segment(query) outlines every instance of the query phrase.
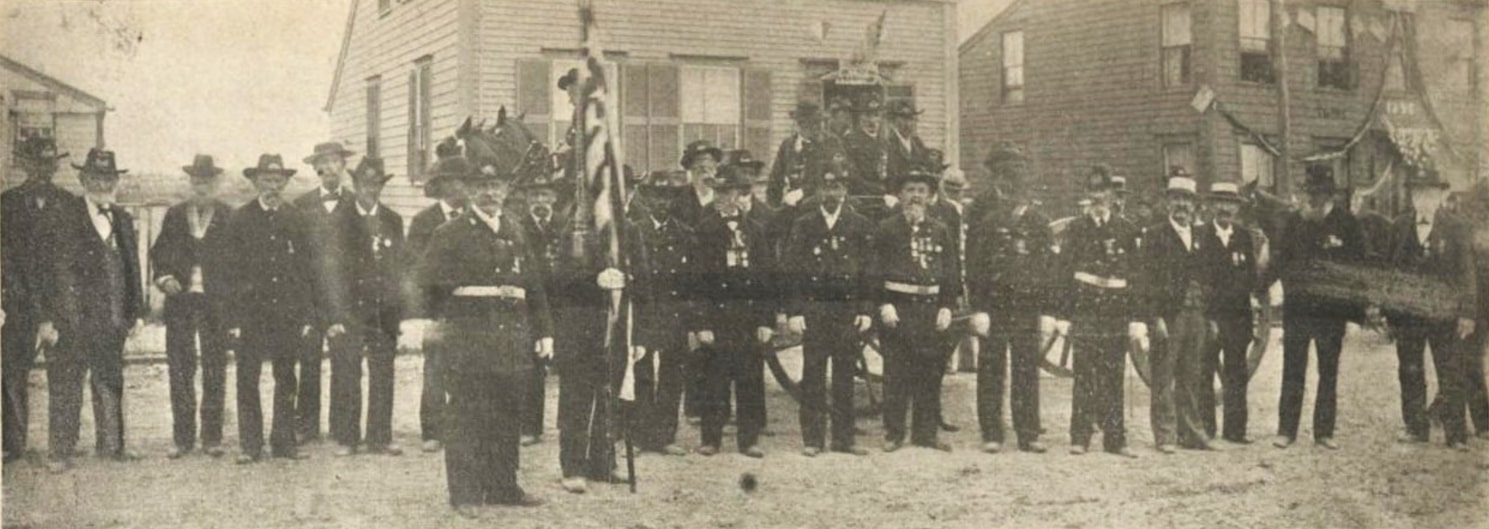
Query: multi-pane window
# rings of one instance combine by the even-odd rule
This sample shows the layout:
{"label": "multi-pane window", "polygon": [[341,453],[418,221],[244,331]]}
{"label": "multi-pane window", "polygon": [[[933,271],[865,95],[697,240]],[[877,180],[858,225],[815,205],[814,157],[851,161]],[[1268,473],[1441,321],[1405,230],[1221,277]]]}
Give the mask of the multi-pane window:
{"label": "multi-pane window", "polygon": [[1175,169],[1180,168],[1191,175],[1196,174],[1197,168],[1193,142],[1187,141],[1170,141],[1163,144],[1162,149],[1163,166],[1160,171],[1166,183],[1167,178]]}
{"label": "multi-pane window", "polygon": [[685,66],[680,69],[681,79],[680,101],[684,143],[700,140],[708,140],[723,149],[738,148],[741,144],[739,138],[742,105],[740,72],[738,68],[710,66]]}
{"label": "multi-pane window", "polygon": [[1317,10],[1316,23],[1316,30],[1318,65],[1318,86],[1348,90],[1353,87],[1353,71],[1349,58],[1347,13],[1344,7],[1328,6],[1319,6]]}
{"label": "multi-pane window", "polygon": [[54,99],[43,94],[36,94],[40,97],[32,97],[22,93],[18,93],[15,100],[15,108],[11,111],[14,118],[15,132],[13,138],[15,144],[13,148],[18,147],[22,141],[34,137],[55,138]]}
{"label": "multi-pane window", "polygon": [[1162,6],[1160,11],[1162,20],[1161,37],[1162,72],[1163,87],[1187,85],[1191,80],[1192,23],[1190,5],[1186,3],[1176,3]]}
{"label": "multi-pane window", "polygon": [[414,68],[409,74],[408,91],[409,98],[407,152],[407,170],[410,177],[415,179],[422,176],[429,163],[432,146],[432,127],[433,123],[432,112],[432,58],[427,56],[415,61]]}
{"label": "multi-pane window", "polygon": [[1239,146],[1241,174],[1241,181],[1244,185],[1256,181],[1258,188],[1271,189],[1275,187],[1274,170],[1274,157],[1266,150],[1257,144],[1243,141]]}
{"label": "multi-pane window", "polygon": [[1004,103],[1018,103],[1024,101],[1024,35],[1022,31],[1011,31],[1003,34],[1001,54],[1002,66],[1002,94]]}
{"label": "multi-pane window", "polygon": [[380,156],[381,95],[381,76],[375,76],[367,80],[366,93],[365,134],[365,147],[367,156],[376,157]]}
{"label": "multi-pane window", "polygon": [[1238,0],[1239,16],[1239,39],[1241,78],[1245,81],[1263,83],[1272,83],[1274,78],[1270,50],[1272,33],[1270,21],[1271,13],[1269,0]]}

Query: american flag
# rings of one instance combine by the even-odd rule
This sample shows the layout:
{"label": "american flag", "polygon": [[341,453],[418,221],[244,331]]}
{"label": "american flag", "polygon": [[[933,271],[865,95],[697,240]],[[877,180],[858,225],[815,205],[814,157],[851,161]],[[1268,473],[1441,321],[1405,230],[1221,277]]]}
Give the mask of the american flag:
{"label": "american flag", "polygon": [[[594,193],[594,226],[597,233],[608,233],[617,226],[616,219],[624,219],[623,199],[626,195],[621,170],[624,165],[619,137],[611,132],[620,130],[617,115],[609,110],[619,107],[615,100],[615,92],[609,85],[602,62],[604,54],[591,0],[580,0],[579,13],[581,24],[581,51],[585,66],[578,69],[578,86],[580,91],[574,124],[578,132],[583,164],[577,173]],[[613,239],[611,245],[619,243]]]}

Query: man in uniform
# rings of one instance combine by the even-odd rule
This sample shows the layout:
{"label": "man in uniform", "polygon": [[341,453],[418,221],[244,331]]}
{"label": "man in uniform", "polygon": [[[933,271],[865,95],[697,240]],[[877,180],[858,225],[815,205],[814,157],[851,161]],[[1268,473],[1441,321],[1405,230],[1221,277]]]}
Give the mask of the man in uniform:
{"label": "man in uniform", "polygon": [[190,177],[191,197],[168,209],[150,253],[156,286],[166,294],[165,306],[166,342],[175,445],[168,457],[178,458],[193,450],[198,435],[196,414],[198,406],[195,390],[196,371],[199,364],[202,370],[201,445],[210,456],[217,457],[223,454],[221,446],[225,397],[226,353],[228,347],[227,324],[222,305],[229,301],[224,295],[224,243],[231,207],[217,198],[218,180],[223,171],[209,155],[196,155],[193,164],[182,168]]}
{"label": "man in uniform", "polygon": [[340,251],[330,255],[331,269],[341,279],[330,286],[339,290],[330,297],[335,301],[329,327],[343,337],[344,347],[332,348],[331,397],[332,434],[338,444],[336,456],[350,456],[362,441],[362,364],[365,356],[367,368],[366,452],[398,456],[403,450],[392,440],[392,422],[394,391],[394,364],[400,323],[403,317],[403,276],[407,266],[402,217],[379,202],[382,189],[392,175],[387,173],[380,158],[364,157],[352,174],[353,208],[342,210],[330,221],[338,225],[330,233],[340,237]]}
{"label": "man in uniform", "polygon": [[145,311],[132,217],[114,202],[119,176],[127,171],[117,169],[114,152],[94,148],[89,151],[85,164],[77,167],[85,195],[59,204],[55,217],[45,224],[53,249],[38,335],[47,348],[49,402],[50,468],[54,473],[68,470],[78,436],[84,376],[88,377],[93,403],[97,456],[126,461],[138,458],[125,450],[123,406],[123,352],[125,339],[140,326]]}
{"label": "man in uniform", "polygon": [[[539,258],[532,263],[544,281],[556,310],[562,311],[561,289],[555,282],[553,272],[560,264],[561,255],[569,249],[564,244],[571,229],[569,218],[555,211],[559,196],[556,183],[547,175],[537,175],[524,186],[523,192],[527,211],[520,221],[525,237]],[[535,366],[533,379],[529,382],[522,412],[522,429],[521,444],[526,447],[541,441],[545,403],[545,381],[547,370],[545,362],[540,361]],[[562,336],[566,333],[560,333],[558,348],[564,349],[566,341]],[[561,317],[555,322],[562,330],[566,323]]]}
{"label": "man in uniform", "polygon": [[517,482],[519,460],[520,408],[534,366],[534,350],[542,359],[553,355],[553,333],[545,286],[531,264],[536,257],[515,219],[503,216],[502,209],[511,183],[502,177],[467,170],[469,211],[437,229],[418,268],[418,283],[433,322],[418,322],[424,328],[426,340],[441,344],[439,369],[450,395],[443,437],[450,503],[461,516],[477,517],[480,505],[536,505],[542,502],[526,495]]}
{"label": "man in uniform", "polygon": [[900,177],[916,167],[928,167],[938,175],[945,168],[941,166],[941,160],[932,160],[932,152],[923,142],[916,132],[918,117],[923,111],[915,109],[912,101],[902,99],[893,101],[888,107],[888,113],[890,128],[887,141],[887,173],[890,180],[884,184],[892,189],[897,187],[893,179]]}
{"label": "man in uniform", "polygon": [[852,105],[846,97],[833,97],[827,104],[827,115],[826,132],[839,139],[846,137],[852,130],[854,123]]}
{"label": "man in uniform", "polygon": [[884,420],[886,430],[885,451],[892,452],[902,447],[906,436],[906,414],[913,408],[913,420],[909,435],[913,445],[949,451],[951,445],[937,441],[940,416],[939,379],[944,369],[944,345],[958,295],[961,291],[959,261],[955,256],[955,238],[946,226],[928,214],[928,203],[938,181],[936,174],[916,168],[899,180],[902,211],[880,221],[873,240],[870,277],[881,324],[880,338],[885,352],[885,387]]}
{"label": "man in uniform", "polygon": [[[1258,291],[1259,271],[1257,264],[1258,243],[1249,227],[1240,224],[1238,216],[1246,200],[1234,182],[1216,182],[1211,185],[1208,201],[1214,214],[1213,229],[1203,230],[1202,244],[1211,255],[1213,270],[1210,298],[1206,310],[1215,336],[1208,362],[1207,374],[1219,371],[1222,389],[1222,418],[1220,438],[1235,444],[1250,444],[1247,435],[1247,390],[1250,374],[1247,356],[1253,333],[1252,296],[1265,300],[1265,292]],[[1214,436],[1214,398],[1211,392],[1200,405],[1202,415],[1208,417],[1209,434]],[[1205,385],[1200,391],[1213,391],[1213,386]],[[1206,375],[1204,380],[1212,380],[1214,375]]]}
{"label": "man in uniform", "polygon": [[[321,433],[320,426],[321,390],[323,354],[327,350],[350,345],[340,338],[346,329],[331,330],[332,324],[325,320],[324,315],[331,313],[334,302],[329,294],[343,288],[335,284],[342,279],[329,274],[329,263],[335,253],[343,251],[335,242],[343,240],[342,235],[335,232],[337,224],[331,220],[353,208],[353,197],[341,187],[349,179],[347,158],[354,153],[337,142],[327,142],[316,145],[312,154],[304,159],[304,163],[312,165],[320,179],[320,186],[296,198],[293,204],[301,213],[309,231],[312,259],[310,263],[318,292],[311,333],[306,336],[299,361],[299,391],[296,402],[298,440],[303,443],[319,440]],[[332,419],[331,424],[347,424],[345,420]],[[333,350],[331,356],[339,354]]]}
{"label": "man in uniform", "polygon": [[677,205],[680,218],[686,223],[696,226],[699,221],[708,214],[709,207],[716,198],[712,183],[723,160],[724,152],[705,139],[688,143],[681,157],[680,165],[687,173],[689,186],[693,189],[693,196]]}
{"label": "man in uniform", "polygon": [[[795,132],[779,145],[775,161],[771,168],[767,202],[774,207],[794,207],[818,191],[823,174],[830,171],[833,154],[842,151],[841,141],[836,136],[824,133],[821,110],[817,104],[809,102],[799,102],[791,114],[795,124]],[[839,179],[845,179],[848,175],[838,174]]]}
{"label": "man in uniform", "polygon": [[1060,254],[1055,294],[1059,302],[1057,327],[1060,333],[1070,337],[1074,349],[1081,352],[1074,360],[1074,382],[1071,422],[1071,454],[1086,454],[1095,425],[1100,424],[1106,452],[1126,457],[1136,457],[1127,446],[1125,437],[1123,383],[1129,339],[1143,339],[1147,332],[1139,297],[1128,284],[1139,272],[1137,258],[1139,228],[1112,210],[1114,190],[1109,174],[1093,171],[1087,182],[1089,211],[1069,227],[1067,249]]}
{"label": "man in uniform", "polygon": [[[438,200],[414,216],[409,226],[406,243],[408,260],[414,267],[423,256],[434,233],[439,227],[461,215],[465,208],[467,200],[464,175],[470,171],[469,163],[460,155],[458,144],[443,143],[436,148],[440,158],[431,170],[425,185],[426,196]],[[424,360],[419,414],[423,453],[437,452],[441,446],[440,426],[448,398],[438,366],[440,343],[426,340],[423,345]],[[408,317],[415,318],[427,318],[421,297],[417,292],[415,274],[408,274],[406,278],[414,290],[405,295],[408,304]]]}
{"label": "man in uniform", "polygon": [[779,288],[773,282],[775,261],[765,227],[756,216],[743,214],[742,203],[752,197],[748,194],[751,184],[741,166],[727,166],[715,183],[717,195],[715,206],[698,226],[698,256],[700,276],[709,279],[703,288],[709,306],[700,310],[706,319],[697,335],[708,382],[703,386],[701,455],[713,455],[719,451],[724,423],[729,411],[731,392],[734,396],[738,451],[750,457],[764,457],[757,443],[765,424],[763,362],[759,349],[771,340]]}
{"label": "man in uniform", "polygon": [[1316,164],[1308,167],[1305,188],[1308,198],[1301,210],[1290,213],[1285,219],[1283,232],[1276,245],[1276,256],[1263,283],[1264,287],[1279,279],[1288,293],[1284,300],[1283,342],[1284,364],[1279,402],[1279,428],[1273,446],[1287,449],[1296,439],[1306,382],[1309,343],[1314,343],[1318,359],[1318,386],[1313,419],[1313,432],[1316,444],[1329,449],[1337,449],[1338,445],[1334,440],[1337,377],[1341,349],[1347,321],[1358,315],[1360,308],[1350,304],[1301,294],[1292,284],[1298,274],[1320,260],[1348,264],[1360,262],[1364,257],[1362,234],[1357,221],[1349,211],[1336,203],[1336,187],[1332,167]]}
{"label": "man in uniform", "polygon": [[696,335],[701,319],[697,316],[694,296],[699,287],[698,281],[695,231],[674,216],[674,201],[686,197],[665,185],[666,174],[660,174],[637,187],[628,234],[631,239],[626,247],[632,252],[631,261],[635,283],[630,291],[634,303],[636,343],[643,345],[647,351],[638,363],[637,390],[634,436],[639,449],[675,456],[685,455],[685,451],[676,444],[679,410],[690,352],[688,334]]}
{"label": "man in uniform", "polygon": [[[803,365],[800,385],[802,396],[800,415],[804,446],[802,454],[812,458],[826,449],[826,425],[831,422],[831,450],[865,456],[866,451],[854,443],[853,374],[863,344],[859,337],[871,327],[872,304],[866,273],[874,224],[844,205],[847,193],[846,178],[826,172],[820,178],[820,198],[812,212],[798,217],[792,225],[783,256],[783,273],[792,284],[787,295],[794,299],[788,329],[803,336]],[[829,362],[831,366],[831,402],[829,406],[827,381]]]}
{"label": "man in uniform", "polygon": [[1430,344],[1437,375],[1441,403],[1435,418],[1443,425],[1447,445],[1458,450],[1467,451],[1468,430],[1465,421],[1465,354],[1479,354],[1465,348],[1465,339],[1474,333],[1477,305],[1473,254],[1466,226],[1442,208],[1449,186],[1433,169],[1420,169],[1405,182],[1413,209],[1397,218],[1393,225],[1395,232],[1388,259],[1392,267],[1434,279],[1452,286],[1457,298],[1441,301],[1453,307],[1456,318],[1435,319],[1403,313],[1388,313],[1387,318],[1396,335],[1403,418],[1406,429],[1401,442],[1426,443],[1429,437],[1429,419],[1426,407],[1426,386],[1423,356],[1426,346]]}
{"label": "man in uniform", "polygon": [[273,414],[270,437],[271,452],[274,457],[299,458],[296,440],[296,414],[297,380],[295,368],[313,317],[315,275],[311,268],[310,237],[301,212],[284,202],[281,193],[297,170],[285,168],[281,156],[274,154],[260,155],[257,165],[243,171],[252,182],[258,197],[237,209],[228,224],[224,262],[230,264],[224,276],[230,278],[230,334],[239,339],[236,351],[237,418],[241,451],[236,462],[243,465],[262,459],[263,425],[259,383],[263,362],[271,361],[274,379]]}
{"label": "man in uniform", "polygon": [[1051,311],[1051,295],[1047,290],[1046,272],[1054,256],[1050,251],[1053,241],[1048,219],[1036,209],[1027,189],[1023,153],[1015,146],[1006,142],[998,145],[985,164],[991,172],[997,191],[988,196],[992,204],[984,205],[982,218],[971,222],[967,247],[967,278],[972,307],[990,318],[986,340],[979,345],[977,367],[977,410],[984,452],[995,453],[1001,450],[1005,440],[1003,418],[1003,398],[1006,376],[1012,376],[1008,399],[1019,450],[1042,453],[1048,449],[1037,440],[1041,432],[1039,405],[1039,324]]}
{"label": "man in uniform", "polygon": [[1212,450],[1203,415],[1213,415],[1213,402],[1209,409],[1203,409],[1204,393],[1212,392],[1214,373],[1204,370],[1208,321],[1206,317],[1207,301],[1214,283],[1212,254],[1208,250],[1208,228],[1195,225],[1197,184],[1186,172],[1181,168],[1171,172],[1164,194],[1169,214],[1164,222],[1148,227],[1144,234],[1142,249],[1148,299],[1155,337],[1149,358],[1151,395],[1150,418],[1156,447],[1160,453],[1172,454],[1176,445],[1191,449]]}
{"label": "man in uniform", "polygon": [[28,175],[24,182],[0,195],[0,273],[0,298],[3,302],[4,322],[0,337],[3,341],[3,379],[0,388],[3,392],[4,462],[10,462],[24,455],[29,423],[29,376],[38,352],[36,337],[42,314],[43,291],[46,276],[51,272],[51,252],[45,224],[67,203],[76,197],[51,181],[66,153],[58,153],[52,138],[35,136],[21,141],[14,154],[15,163]]}
{"label": "man in uniform", "polygon": [[882,136],[882,102],[877,99],[867,99],[860,110],[859,126],[843,137],[844,148],[852,167],[852,172],[849,192],[851,196],[884,196],[885,208],[892,207],[895,202],[891,195],[899,190],[890,187],[890,181],[901,175],[890,174],[891,169],[904,169],[889,166],[889,150]]}

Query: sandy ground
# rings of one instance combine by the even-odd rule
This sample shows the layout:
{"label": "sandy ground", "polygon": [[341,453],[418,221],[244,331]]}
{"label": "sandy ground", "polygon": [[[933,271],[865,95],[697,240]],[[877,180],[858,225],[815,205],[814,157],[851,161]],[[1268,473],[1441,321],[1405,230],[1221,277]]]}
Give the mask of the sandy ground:
{"label": "sandy ground", "polygon": [[[889,455],[877,450],[882,432],[877,420],[862,419],[860,443],[875,448],[868,458],[835,454],[801,457],[795,404],[771,382],[769,424],[778,435],[764,439],[767,457],[759,461],[735,454],[727,441],[724,456],[641,456],[637,461],[641,489],[634,496],[619,486],[598,486],[582,496],[559,490],[555,417],[556,380],[550,378],[546,442],[524,450],[521,480],[528,492],[548,502],[532,509],[493,508],[476,521],[457,518],[447,506],[442,455],[418,453],[417,406],[421,358],[399,357],[395,437],[410,452],[402,457],[368,456],[333,458],[329,444],[310,445],[311,460],[242,466],[196,454],[176,462],[163,458],[171,440],[164,365],[131,365],[126,399],[130,443],[146,460],[127,464],[81,457],[75,470],[63,475],[46,474],[40,454],[4,468],[4,528],[145,527],[502,527],[741,528],[780,527],[1034,527],[1077,528],[1120,527],[1249,528],[1292,527],[1488,527],[1489,445],[1476,439],[1469,454],[1445,450],[1436,431],[1433,446],[1398,445],[1399,411],[1393,350],[1371,334],[1351,334],[1342,364],[1338,452],[1310,444],[1311,392],[1299,444],[1285,451],[1266,444],[1275,426],[1281,354],[1269,354],[1251,385],[1252,445],[1215,453],[1181,452],[1167,457],[1152,450],[1145,388],[1135,376],[1128,376],[1128,432],[1141,459],[1129,460],[1098,453],[1076,456],[1066,454],[1070,380],[1046,378],[1041,395],[1050,454],[979,453],[973,402],[974,376],[960,373],[946,379],[946,416],[964,430],[942,436],[957,448],[951,455],[912,447]],[[46,427],[44,376],[33,376],[33,447],[44,446]],[[744,493],[737,483],[746,471],[758,477],[759,489]],[[698,443],[696,428],[685,426],[681,441],[690,448]],[[226,442],[234,447],[236,426],[229,412]],[[85,425],[81,438],[91,445],[91,426]]]}

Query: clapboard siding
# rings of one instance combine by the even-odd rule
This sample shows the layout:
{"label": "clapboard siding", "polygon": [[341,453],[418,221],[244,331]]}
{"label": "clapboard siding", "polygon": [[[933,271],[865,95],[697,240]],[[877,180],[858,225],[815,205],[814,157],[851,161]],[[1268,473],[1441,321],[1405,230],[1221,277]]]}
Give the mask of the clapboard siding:
{"label": "clapboard siding", "polygon": [[[103,147],[103,122],[100,117],[107,111],[104,102],[86,100],[73,96],[66,90],[33,77],[34,73],[26,68],[0,67],[0,104],[13,110],[19,103],[4,99],[19,94],[45,94],[48,99],[47,110],[52,116],[54,137],[57,143],[59,152],[68,152],[72,156],[63,161],[64,167],[55,180],[61,186],[76,191],[80,189],[77,179],[70,176],[75,172],[65,166],[66,163],[81,163],[90,148]],[[18,184],[25,179],[24,172],[12,164],[12,146],[16,133],[14,120],[8,115],[0,118],[0,138],[6,147],[0,148],[0,173],[4,173],[0,185],[0,190]],[[125,158],[119,161],[127,169],[129,160]]]}

